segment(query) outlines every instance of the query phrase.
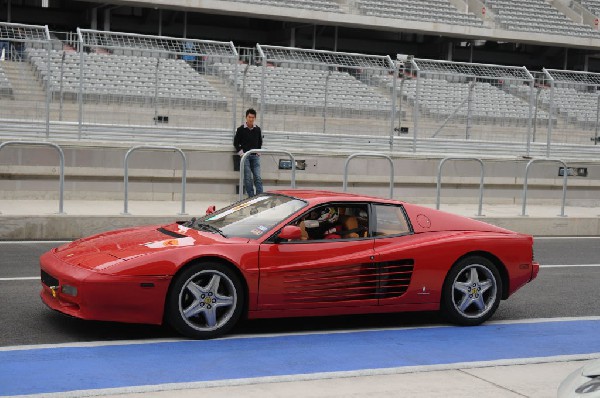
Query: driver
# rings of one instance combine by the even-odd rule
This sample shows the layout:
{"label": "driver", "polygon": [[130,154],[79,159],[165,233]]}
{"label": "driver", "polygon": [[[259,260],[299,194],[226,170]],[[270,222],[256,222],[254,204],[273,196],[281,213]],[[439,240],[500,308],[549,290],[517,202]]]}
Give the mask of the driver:
{"label": "driver", "polygon": [[339,218],[339,212],[337,208],[329,206],[318,211],[312,212],[306,220],[304,220],[304,226],[310,239],[337,239],[341,238],[340,232],[342,226],[338,224]]}

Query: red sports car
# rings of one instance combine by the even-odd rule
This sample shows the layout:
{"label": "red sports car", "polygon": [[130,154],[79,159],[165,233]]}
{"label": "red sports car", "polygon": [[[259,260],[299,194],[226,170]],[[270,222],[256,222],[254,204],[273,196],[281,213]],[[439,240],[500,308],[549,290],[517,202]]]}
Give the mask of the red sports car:
{"label": "red sports car", "polygon": [[477,325],[491,317],[501,301],[537,276],[540,265],[533,260],[533,237],[467,218],[404,202],[344,193],[302,190],[282,190],[262,194],[236,203],[200,218],[168,225],[137,227],[104,233],[75,241],[47,252],[40,258],[43,302],[52,309],[83,319],[155,324],[168,323],[184,335],[194,338],[212,338],[228,332],[241,317],[260,318],[441,310],[451,322],[463,325]]}

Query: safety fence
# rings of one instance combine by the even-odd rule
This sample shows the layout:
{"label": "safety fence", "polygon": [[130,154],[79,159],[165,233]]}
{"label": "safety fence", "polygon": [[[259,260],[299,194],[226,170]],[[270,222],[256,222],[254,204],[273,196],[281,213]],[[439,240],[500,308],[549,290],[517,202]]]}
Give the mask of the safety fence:
{"label": "safety fence", "polygon": [[31,134],[25,138],[108,140],[147,143],[208,143],[214,145],[230,145],[235,128],[244,121],[244,109],[255,107],[259,114],[258,121],[266,135],[287,137],[290,143],[300,135],[304,144],[326,148],[349,147],[352,152],[363,149],[382,151],[431,152],[433,147],[446,146],[456,153],[466,153],[469,148],[491,153],[530,156],[533,150],[546,156],[565,156],[560,151],[567,147],[574,153],[597,153],[600,107],[600,73],[548,70],[532,72],[523,67],[419,59],[402,55],[395,57],[284,47],[258,44],[255,48],[238,49],[232,42],[225,42],[80,29],[75,34],[50,32],[47,27],[0,22],[0,137],[13,139],[25,131]]}

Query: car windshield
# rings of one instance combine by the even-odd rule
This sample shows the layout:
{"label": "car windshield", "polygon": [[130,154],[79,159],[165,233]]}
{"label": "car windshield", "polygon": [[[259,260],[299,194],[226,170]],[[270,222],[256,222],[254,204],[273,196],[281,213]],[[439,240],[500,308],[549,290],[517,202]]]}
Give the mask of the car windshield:
{"label": "car windshield", "polygon": [[270,230],[276,225],[300,209],[304,207],[307,203],[301,200],[282,195],[262,194],[237,203],[205,216],[193,222],[191,226],[193,228],[219,233],[227,237],[238,237],[254,239],[258,238]]}

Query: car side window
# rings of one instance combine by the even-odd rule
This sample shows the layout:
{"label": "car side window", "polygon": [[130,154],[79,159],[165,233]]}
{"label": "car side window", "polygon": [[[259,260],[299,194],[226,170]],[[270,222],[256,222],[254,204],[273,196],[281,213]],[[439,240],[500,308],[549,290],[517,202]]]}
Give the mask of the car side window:
{"label": "car side window", "polygon": [[410,228],[406,218],[405,212],[401,206],[387,205],[374,205],[375,215],[376,213],[374,236],[401,235],[411,233]]}
{"label": "car side window", "polygon": [[307,240],[354,239],[368,237],[368,228],[369,224],[367,206],[366,204],[346,203],[334,203],[315,208],[305,214],[299,219],[294,224],[300,227],[302,234],[302,240]]}

